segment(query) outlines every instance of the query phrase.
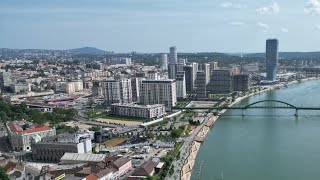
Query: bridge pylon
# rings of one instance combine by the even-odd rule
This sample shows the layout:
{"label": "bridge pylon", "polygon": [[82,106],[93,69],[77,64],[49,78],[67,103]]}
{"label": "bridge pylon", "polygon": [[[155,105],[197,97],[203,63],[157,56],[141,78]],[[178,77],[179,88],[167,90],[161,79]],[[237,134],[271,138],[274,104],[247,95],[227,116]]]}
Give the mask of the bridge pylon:
{"label": "bridge pylon", "polygon": [[294,114],[297,118],[298,114],[298,109],[296,107],[295,112],[295,114]]}
{"label": "bridge pylon", "polygon": [[242,109],[242,116],[245,116],[245,109]]}

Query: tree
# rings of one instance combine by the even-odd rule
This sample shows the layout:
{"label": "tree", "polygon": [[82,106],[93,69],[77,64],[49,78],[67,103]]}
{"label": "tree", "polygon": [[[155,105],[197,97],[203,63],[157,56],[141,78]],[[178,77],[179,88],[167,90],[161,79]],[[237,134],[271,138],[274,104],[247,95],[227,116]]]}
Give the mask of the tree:
{"label": "tree", "polygon": [[148,139],[153,139],[154,138],[154,134],[152,132],[148,132],[147,131],[146,136]]}
{"label": "tree", "polygon": [[0,167],[0,179],[3,180],[10,180],[9,176],[7,175],[4,169],[5,168]]}
{"label": "tree", "polygon": [[97,131],[101,130],[101,126],[94,126],[88,129],[91,131]]}

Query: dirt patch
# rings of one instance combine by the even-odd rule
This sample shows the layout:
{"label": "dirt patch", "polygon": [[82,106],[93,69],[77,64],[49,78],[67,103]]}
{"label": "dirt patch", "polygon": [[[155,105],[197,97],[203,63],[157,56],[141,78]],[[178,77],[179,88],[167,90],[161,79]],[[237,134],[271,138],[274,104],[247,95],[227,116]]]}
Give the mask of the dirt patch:
{"label": "dirt patch", "polygon": [[132,121],[118,120],[110,119],[102,118],[98,118],[95,120],[102,122],[109,123],[113,124],[111,123],[119,124],[123,125],[124,124],[127,126],[134,126],[142,124],[144,122]]}
{"label": "dirt patch", "polygon": [[74,121],[70,121],[66,122],[61,123],[67,126],[73,127],[78,126],[80,130],[87,130],[92,127],[92,125],[88,125],[80,122]]}
{"label": "dirt patch", "polygon": [[122,143],[128,139],[126,138],[115,138],[104,142],[103,144],[107,147],[113,147],[118,145]]}

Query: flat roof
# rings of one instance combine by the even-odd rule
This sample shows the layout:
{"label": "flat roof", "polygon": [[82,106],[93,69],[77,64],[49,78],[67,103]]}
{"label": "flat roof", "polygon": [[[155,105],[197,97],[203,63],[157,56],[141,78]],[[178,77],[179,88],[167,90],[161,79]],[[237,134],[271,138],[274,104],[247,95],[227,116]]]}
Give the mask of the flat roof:
{"label": "flat roof", "polygon": [[93,162],[100,162],[104,160],[106,156],[105,154],[94,154],[84,153],[78,154],[80,153],[65,153],[61,159],[61,161],[76,161]]}
{"label": "flat roof", "polygon": [[112,106],[118,106],[125,107],[129,107],[144,108],[150,108],[162,106],[166,106],[163,104],[159,104],[149,105],[145,105],[131,104],[126,104],[114,103],[116,104],[112,104]]}

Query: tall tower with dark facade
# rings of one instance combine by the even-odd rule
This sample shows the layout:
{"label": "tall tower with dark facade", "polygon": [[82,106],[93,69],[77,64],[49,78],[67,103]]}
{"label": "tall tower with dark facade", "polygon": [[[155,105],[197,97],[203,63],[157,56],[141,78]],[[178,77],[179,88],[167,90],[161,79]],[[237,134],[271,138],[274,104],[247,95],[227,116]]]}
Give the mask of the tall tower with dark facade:
{"label": "tall tower with dark facade", "polygon": [[277,39],[268,39],[266,42],[266,68],[267,76],[266,80],[271,81],[276,81],[276,76],[278,64],[278,47],[279,43]]}

